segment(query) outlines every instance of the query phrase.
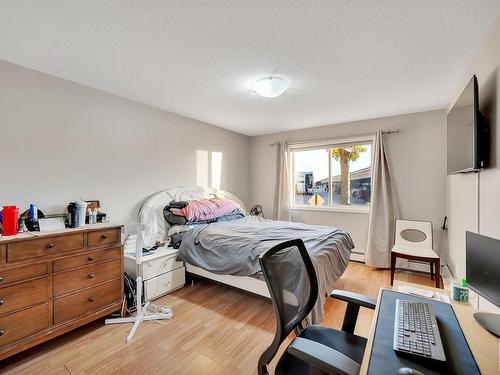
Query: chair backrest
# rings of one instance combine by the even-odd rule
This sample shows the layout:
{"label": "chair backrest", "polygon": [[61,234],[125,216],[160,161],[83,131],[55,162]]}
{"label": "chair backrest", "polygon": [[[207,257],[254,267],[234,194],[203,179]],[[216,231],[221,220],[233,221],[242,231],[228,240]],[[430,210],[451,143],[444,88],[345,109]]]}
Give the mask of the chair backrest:
{"label": "chair backrest", "polygon": [[259,358],[258,369],[258,375],[268,374],[267,366],[274,357],[285,338],[297,327],[302,328],[301,322],[308,316],[316,302],[318,295],[318,284],[315,269],[304,244],[302,240],[296,239],[276,245],[262,254],[259,260],[273,303],[276,319],[276,332],[272,343]]}
{"label": "chair backrest", "polygon": [[408,248],[413,248],[415,249],[422,248],[433,249],[432,227],[432,223],[427,221],[398,220],[396,220],[395,241],[395,245],[399,245]]}

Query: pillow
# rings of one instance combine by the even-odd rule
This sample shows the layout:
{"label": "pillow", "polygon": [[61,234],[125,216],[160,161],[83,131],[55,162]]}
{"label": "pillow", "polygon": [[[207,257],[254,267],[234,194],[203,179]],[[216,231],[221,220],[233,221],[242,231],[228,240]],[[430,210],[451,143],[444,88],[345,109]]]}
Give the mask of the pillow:
{"label": "pillow", "polygon": [[192,226],[188,225],[174,225],[169,229],[168,234],[169,237],[173,236],[173,235],[185,232],[193,228]]}
{"label": "pillow", "polygon": [[181,208],[173,207],[169,207],[170,212],[175,215],[184,217],[189,222],[196,222],[213,220],[231,213],[240,207],[236,202],[227,199],[213,198],[212,199],[194,200],[188,202],[187,206]]}

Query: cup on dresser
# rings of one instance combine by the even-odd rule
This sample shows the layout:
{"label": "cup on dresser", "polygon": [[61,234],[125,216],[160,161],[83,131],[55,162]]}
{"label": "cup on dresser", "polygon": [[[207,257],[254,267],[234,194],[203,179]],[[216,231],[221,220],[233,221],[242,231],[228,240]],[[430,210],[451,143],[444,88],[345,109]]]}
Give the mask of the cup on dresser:
{"label": "cup on dresser", "polygon": [[2,212],[2,220],[3,236],[11,236],[17,234],[18,230],[19,210],[16,206],[4,206]]}
{"label": "cup on dresser", "polygon": [[75,228],[82,227],[85,225],[85,220],[87,211],[87,207],[88,203],[84,201],[76,201],[75,203],[76,207],[74,217],[75,215]]}

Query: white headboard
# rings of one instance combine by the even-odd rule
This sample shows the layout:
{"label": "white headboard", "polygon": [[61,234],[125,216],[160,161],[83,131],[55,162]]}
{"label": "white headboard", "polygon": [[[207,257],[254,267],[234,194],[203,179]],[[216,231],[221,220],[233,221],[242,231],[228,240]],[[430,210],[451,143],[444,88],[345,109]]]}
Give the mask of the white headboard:
{"label": "white headboard", "polygon": [[167,234],[170,227],[169,223],[165,219],[163,215],[163,208],[173,201],[185,201],[214,198],[225,198],[236,202],[244,209],[244,205],[242,201],[231,193],[221,190],[207,187],[197,186],[186,186],[182,187],[172,188],[160,191],[152,195],[146,199],[139,211],[139,220],[143,223],[147,222],[157,228],[157,233],[156,240],[161,241],[166,240],[168,236]]}

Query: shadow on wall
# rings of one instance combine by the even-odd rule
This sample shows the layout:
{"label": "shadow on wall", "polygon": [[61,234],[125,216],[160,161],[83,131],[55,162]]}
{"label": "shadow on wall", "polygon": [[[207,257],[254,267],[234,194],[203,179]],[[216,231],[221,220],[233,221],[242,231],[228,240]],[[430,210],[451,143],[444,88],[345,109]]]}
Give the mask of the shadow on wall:
{"label": "shadow on wall", "polygon": [[483,115],[486,117],[490,131],[490,142],[489,146],[490,154],[487,164],[488,168],[495,168],[500,167],[500,162],[498,159],[499,155],[497,150],[498,138],[498,130],[497,109],[498,87],[497,83],[498,69],[491,74],[481,87],[480,98],[481,107],[480,109]]}

